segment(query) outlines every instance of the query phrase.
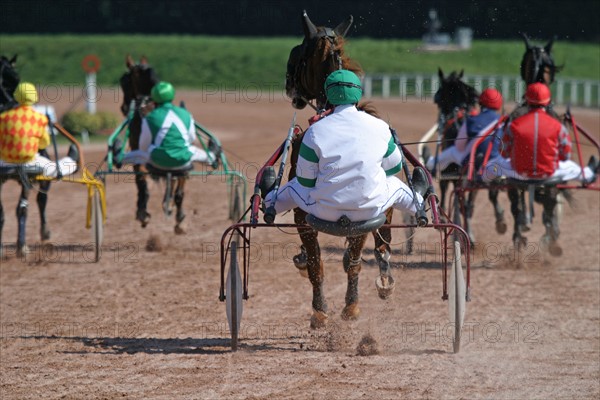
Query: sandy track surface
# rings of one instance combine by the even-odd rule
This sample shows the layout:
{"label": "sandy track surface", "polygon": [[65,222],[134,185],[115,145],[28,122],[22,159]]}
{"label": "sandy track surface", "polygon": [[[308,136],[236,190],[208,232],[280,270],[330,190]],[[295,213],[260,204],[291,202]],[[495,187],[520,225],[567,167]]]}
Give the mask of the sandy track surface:
{"label": "sandy track surface", "polygon": [[[532,231],[527,233],[530,243],[517,267],[509,233],[500,237],[493,229],[493,213],[484,193],[479,196],[473,222],[478,241],[472,273],[472,301],[467,304],[466,325],[461,352],[453,355],[446,304],[443,300],[438,236],[422,230],[415,235],[416,255],[402,254],[404,233],[395,231],[393,260],[397,291],[385,302],[378,298],[373,284],[378,272],[371,252],[372,239],[367,242],[360,285],[361,318],[354,322],[341,321],[346,279],[341,266],[343,240],[323,235],[322,239],[331,325],[325,330],[309,330],[311,287],[296,271],[291,261],[300,240],[290,231],[265,230],[253,232],[253,256],[250,279],[250,299],[245,304],[239,352],[231,354],[224,304],[218,301],[219,275],[218,247],[222,232],[229,224],[226,207],[227,187],[220,177],[189,181],[185,201],[188,235],[173,235],[174,221],[163,216],[160,208],[162,185],[151,186],[151,224],[144,230],[134,220],[135,187],[129,178],[107,178],[108,217],[101,262],[89,263],[91,235],[84,227],[85,191],[81,185],[64,182],[53,184],[48,210],[52,238],[45,248],[39,244],[37,207],[31,206],[27,237],[33,252],[24,259],[14,256],[16,183],[5,185],[1,195],[7,213],[0,273],[0,395],[2,399],[44,398],[91,399],[134,398],[234,398],[257,399],[302,398],[332,399],[363,398],[596,398],[600,397],[600,193],[577,191],[575,208],[565,208],[562,226],[563,257],[548,259],[539,250],[537,242],[543,231],[539,205]],[[199,121],[221,139],[231,164],[247,176],[251,187],[256,170],[284,139],[293,111],[280,94],[205,94],[183,91],[178,94]],[[379,100],[374,100],[385,119],[391,122],[405,142],[415,141],[432,125],[437,113],[431,102]],[[598,110],[575,110],[579,122],[598,137],[600,118]],[[366,334],[374,337],[379,354],[358,356],[357,345]],[[98,163],[105,151],[99,145],[87,147],[86,160]],[[118,112],[119,103],[105,97],[98,109]],[[146,251],[148,239],[158,237],[161,251]],[[302,110],[297,119],[304,125],[311,112]],[[56,104],[59,114],[70,106],[66,101]],[[506,193],[500,196],[509,215]],[[277,219],[291,222],[290,214]]]}

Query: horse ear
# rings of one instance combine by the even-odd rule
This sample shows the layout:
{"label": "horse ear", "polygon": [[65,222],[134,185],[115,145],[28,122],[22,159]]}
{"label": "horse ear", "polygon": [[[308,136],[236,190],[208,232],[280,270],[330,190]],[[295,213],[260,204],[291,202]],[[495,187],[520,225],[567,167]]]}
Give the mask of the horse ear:
{"label": "horse ear", "polygon": [[17,58],[17,57],[16,53],[10,60],[9,63],[14,66],[16,62]]}
{"label": "horse ear", "polygon": [[353,17],[351,14],[348,19],[339,24],[334,30],[335,34],[339,36],[345,37],[349,30],[353,22]]}
{"label": "horse ear", "polygon": [[462,79],[464,74],[464,69],[461,69],[461,70],[458,76],[459,79]]}
{"label": "horse ear", "polygon": [[304,32],[305,38],[309,39],[314,37],[317,33],[317,28],[308,17],[306,10],[303,10],[302,19],[303,28]]}
{"label": "horse ear", "polygon": [[544,51],[548,54],[550,54],[554,40],[556,39],[556,35],[549,40],[549,41],[544,47]]}
{"label": "horse ear", "polygon": [[444,78],[444,74],[441,68],[439,66],[438,69],[438,75],[441,81],[442,80],[443,82]]}
{"label": "horse ear", "polygon": [[527,50],[531,49],[531,44],[530,44],[528,36],[523,32],[520,32],[520,34],[523,38],[525,42],[526,48]]}
{"label": "horse ear", "polygon": [[144,55],[143,55],[140,60],[140,64],[142,65],[146,65],[148,64],[147,59]]}
{"label": "horse ear", "polygon": [[135,64],[134,60],[133,59],[130,54],[127,54],[126,59],[126,65],[128,69],[131,69]]}

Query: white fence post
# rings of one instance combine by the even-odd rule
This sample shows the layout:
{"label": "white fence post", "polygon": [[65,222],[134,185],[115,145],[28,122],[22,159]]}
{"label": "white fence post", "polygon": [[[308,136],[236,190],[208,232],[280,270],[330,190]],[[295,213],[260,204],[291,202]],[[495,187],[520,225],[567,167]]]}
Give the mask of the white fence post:
{"label": "white fence post", "polygon": [[389,98],[390,96],[390,76],[388,75],[384,75],[382,79],[382,96],[385,98]]}
{"label": "white fence post", "polygon": [[504,76],[502,78],[502,88],[501,92],[504,98],[507,100],[510,92],[510,80],[508,77]]}
{"label": "white fence post", "polygon": [[423,101],[424,101],[423,96],[423,78],[421,75],[417,75],[415,79],[415,96]]}
{"label": "white fence post", "polygon": [[571,81],[570,99],[569,103],[573,105],[577,104],[578,100],[578,82],[576,81]]}
{"label": "white fence post", "polygon": [[407,93],[407,79],[406,75],[402,75],[400,76],[399,87],[399,93],[402,101],[406,101],[408,96]]}
{"label": "white fence post", "polygon": [[364,83],[364,87],[365,97],[369,98],[372,97],[372,80],[371,76],[365,76]]}
{"label": "white fence post", "polygon": [[564,81],[560,80],[557,80],[557,84],[556,89],[557,89],[556,100],[556,104],[564,104]]}
{"label": "white fence post", "polygon": [[585,107],[590,107],[591,105],[592,89],[591,84],[589,81],[585,81],[584,84],[584,100],[583,102]]}

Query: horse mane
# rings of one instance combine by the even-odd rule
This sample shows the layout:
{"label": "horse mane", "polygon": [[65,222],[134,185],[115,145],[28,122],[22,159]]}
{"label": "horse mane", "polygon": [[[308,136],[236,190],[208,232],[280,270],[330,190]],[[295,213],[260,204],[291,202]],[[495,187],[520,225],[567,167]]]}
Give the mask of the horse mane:
{"label": "horse mane", "polygon": [[[325,61],[329,55],[333,53],[337,53],[341,60],[342,65],[342,69],[350,70],[356,74],[360,77],[364,76],[364,71],[358,62],[352,59],[347,55],[346,56],[344,48],[345,44],[345,40],[342,36],[338,36],[333,44],[327,40],[322,40],[320,41],[322,49],[322,61]],[[338,69],[338,65],[333,65],[333,70]]]}
{"label": "horse mane", "polygon": [[364,101],[358,103],[357,108],[358,110],[363,111],[377,118],[382,119],[379,113],[374,105],[371,101]]}

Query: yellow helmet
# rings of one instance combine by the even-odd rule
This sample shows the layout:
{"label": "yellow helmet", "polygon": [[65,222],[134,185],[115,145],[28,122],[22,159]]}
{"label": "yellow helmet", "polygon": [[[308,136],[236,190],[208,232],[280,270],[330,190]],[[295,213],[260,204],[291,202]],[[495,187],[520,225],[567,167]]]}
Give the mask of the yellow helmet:
{"label": "yellow helmet", "polygon": [[26,82],[21,82],[16,88],[14,93],[14,97],[17,102],[21,105],[32,105],[38,102],[38,95],[37,91],[35,87],[32,83]]}

